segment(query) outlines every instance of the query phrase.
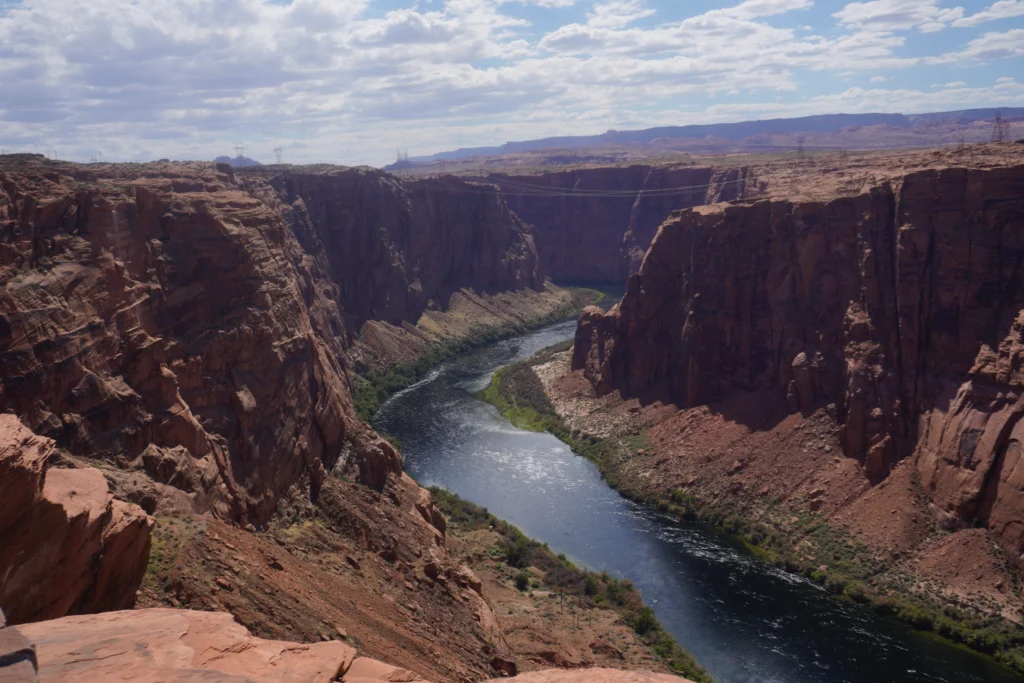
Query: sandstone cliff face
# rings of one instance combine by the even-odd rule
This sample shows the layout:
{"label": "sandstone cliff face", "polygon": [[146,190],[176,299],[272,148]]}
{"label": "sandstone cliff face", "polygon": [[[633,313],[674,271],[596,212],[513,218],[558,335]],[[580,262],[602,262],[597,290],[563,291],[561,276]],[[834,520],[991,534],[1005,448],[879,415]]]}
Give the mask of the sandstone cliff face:
{"label": "sandstone cliff face", "polygon": [[108,458],[124,469],[138,470],[157,483],[129,494],[152,510],[162,501],[184,495],[195,510],[258,525],[270,520],[281,497],[295,485],[305,486],[314,497],[328,469],[339,466],[378,491],[402,463],[393,448],[355,418],[351,401],[348,352],[357,326],[368,319],[414,320],[427,305],[443,306],[450,293],[464,286],[492,289],[542,286],[544,277],[528,227],[509,213],[492,186],[401,184],[384,174],[361,171],[251,175],[240,185],[230,168],[180,164],[84,167],[50,164],[35,157],[9,157],[0,168],[0,406],[17,414],[32,431],[51,437],[74,454]]}
{"label": "sandstone cliff face", "polygon": [[0,416],[0,595],[0,607],[13,624],[105,610],[131,608],[148,560],[152,522],[139,507],[113,499],[102,473],[95,469],[56,469],[50,466],[56,452],[52,441],[32,434],[14,415],[4,414]]}
{"label": "sandstone cliff face", "polygon": [[[557,281],[585,283],[620,283],[637,270],[658,227],[672,211],[720,201],[742,199],[755,189],[756,182],[747,168],[724,169],[685,167],[636,166],[568,170],[534,175],[493,175],[489,177],[501,186],[511,209],[525,221],[536,227],[538,247],[548,274]],[[571,192],[580,192],[580,197],[562,196]]]}
{"label": "sandstone cliff face", "polygon": [[513,214],[493,185],[469,182],[450,177],[407,181],[369,169],[346,169],[322,173],[293,172],[277,174],[255,171],[238,175],[245,186],[279,209],[305,251],[318,261],[317,265],[337,284],[350,328],[356,330],[367,320],[415,323],[424,310],[447,308],[450,297],[464,287],[490,293],[528,288],[541,292],[545,279],[530,227]]}
{"label": "sandstone cliff face", "polygon": [[774,390],[779,408],[765,406],[763,414],[776,417],[830,405],[847,455],[862,461],[872,482],[881,481],[897,461],[914,454],[927,495],[948,523],[986,525],[1014,557],[1024,551],[1024,488],[1018,420],[1021,311],[1024,306],[1024,167],[981,171],[950,169],[910,174],[894,187],[886,184],[859,196],[818,203],[763,202],[702,208],[675,214],[661,228],[622,302],[609,313],[587,310],[577,329],[573,368],[583,369],[599,391],[667,397],[684,406],[714,403],[737,391]]}

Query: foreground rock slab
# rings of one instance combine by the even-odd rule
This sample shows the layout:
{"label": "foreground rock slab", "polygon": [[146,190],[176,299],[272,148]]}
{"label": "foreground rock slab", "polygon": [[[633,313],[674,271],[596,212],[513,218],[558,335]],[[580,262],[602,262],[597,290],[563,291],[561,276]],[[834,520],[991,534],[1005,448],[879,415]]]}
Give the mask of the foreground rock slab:
{"label": "foreground rock slab", "polygon": [[239,683],[326,683],[336,680],[352,665],[357,653],[352,647],[336,641],[308,645],[255,638],[229,614],[165,609],[151,609],[72,617],[18,627],[35,644],[39,663],[39,680],[43,683],[84,683],[126,681],[137,683],[166,683],[172,681],[209,681]]}

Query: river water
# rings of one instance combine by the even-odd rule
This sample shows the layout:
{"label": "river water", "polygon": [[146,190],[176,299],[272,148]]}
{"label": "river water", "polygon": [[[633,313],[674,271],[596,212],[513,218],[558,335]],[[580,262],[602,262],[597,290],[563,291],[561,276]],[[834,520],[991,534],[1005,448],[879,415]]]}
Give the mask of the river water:
{"label": "river water", "polygon": [[538,350],[573,337],[575,322],[558,324],[474,351],[442,365],[424,381],[392,398],[373,419],[374,427],[401,440],[406,470],[424,486],[441,485],[519,527],[523,532],[589,568],[632,580],[668,631],[705,666],[718,683],[826,683],[1015,682],[1022,680],[992,661],[829,597],[816,585],[758,561],[731,539],[699,525],[681,524],[626,500],[604,483],[594,465],[550,435],[517,430],[491,406],[472,398],[500,367],[528,358]]}

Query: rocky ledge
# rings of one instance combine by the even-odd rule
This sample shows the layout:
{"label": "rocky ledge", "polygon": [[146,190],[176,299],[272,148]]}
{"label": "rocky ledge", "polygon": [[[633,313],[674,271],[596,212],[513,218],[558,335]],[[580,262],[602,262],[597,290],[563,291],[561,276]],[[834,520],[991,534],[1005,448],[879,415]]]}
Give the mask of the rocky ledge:
{"label": "rocky ledge", "polygon": [[[132,681],[136,683],[206,682],[213,683],[365,683],[385,681],[393,683],[427,682],[414,672],[358,655],[356,649],[339,641],[304,644],[255,638],[229,614],[165,609],[145,609],[66,618],[6,629],[0,620],[0,679],[7,683],[97,683],[109,681]],[[512,679],[526,683],[688,683],[683,679],[666,675],[597,669],[573,672],[551,671],[531,673]]]}

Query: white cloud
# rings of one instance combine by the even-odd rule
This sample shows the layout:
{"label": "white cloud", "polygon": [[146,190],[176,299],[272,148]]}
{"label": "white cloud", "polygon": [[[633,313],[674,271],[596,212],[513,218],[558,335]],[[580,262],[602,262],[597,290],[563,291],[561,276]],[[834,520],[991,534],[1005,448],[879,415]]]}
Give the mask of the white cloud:
{"label": "white cloud", "polygon": [[941,8],[938,0],[871,0],[867,2],[856,2],[845,5],[842,10],[833,14],[843,25],[866,30],[885,31],[903,31],[917,29],[923,32],[933,32],[941,30],[963,17],[964,11],[963,7]]}
{"label": "white cloud", "polygon": [[929,58],[927,61],[932,64],[960,63],[967,61],[986,61],[1024,56],[1024,29],[1015,29],[1004,32],[989,32],[969,42],[963,50]]}
{"label": "white cloud", "polygon": [[960,18],[953,22],[953,25],[959,27],[968,27],[977,25],[981,23],[995,20],[1012,18],[1024,15],[1024,0],[999,0],[985,10],[969,16]]}
{"label": "white cloud", "polygon": [[[718,97],[735,104],[783,99],[783,107],[809,72],[847,72],[860,77],[916,66],[924,59],[907,54],[904,36],[880,28],[885,22],[848,3],[842,30],[819,25],[821,35],[809,35],[798,28],[810,0],[749,0],[677,21],[658,21],[652,0],[433,0],[382,13],[368,0],[145,0],[25,0],[0,12],[0,148],[57,148],[70,158],[86,159],[102,148],[105,158],[211,158],[244,141],[256,158],[271,158],[270,150],[281,144],[288,162],[385,163],[399,146],[414,153],[542,136],[684,122],[686,106]],[[929,57],[935,63],[988,60],[1019,55],[1024,36],[1008,30],[981,35],[954,53]],[[548,8],[573,8],[578,21],[542,33],[523,18]],[[1006,105],[1018,86],[1013,80],[998,83]],[[941,15],[921,13],[908,25],[921,28]],[[739,109],[714,112],[719,120],[740,117]]]}
{"label": "white cloud", "polygon": [[640,19],[648,17],[654,14],[654,10],[645,8],[640,0],[610,0],[602,3],[595,4],[592,11],[588,13],[587,25],[592,27],[606,29],[616,29],[623,28]]}
{"label": "white cloud", "polygon": [[886,77],[882,76],[873,76],[870,80],[871,83],[882,83],[887,81],[888,79]]}
{"label": "white cloud", "polygon": [[749,19],[753,18],[778,15],[796,10],[808,9],[814,5],[813,0],[747,0],[732,8],[718,10],[718,12],[732,16]]}

